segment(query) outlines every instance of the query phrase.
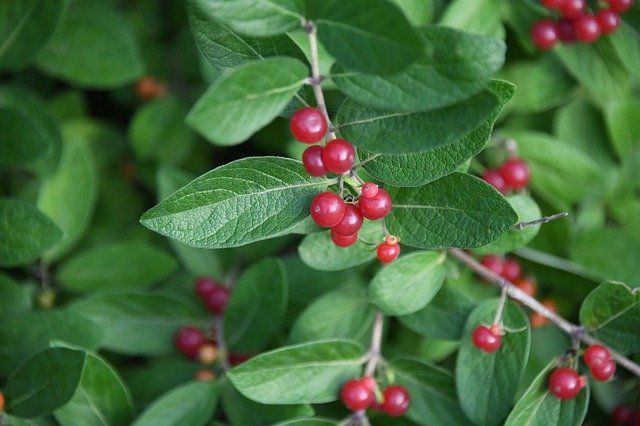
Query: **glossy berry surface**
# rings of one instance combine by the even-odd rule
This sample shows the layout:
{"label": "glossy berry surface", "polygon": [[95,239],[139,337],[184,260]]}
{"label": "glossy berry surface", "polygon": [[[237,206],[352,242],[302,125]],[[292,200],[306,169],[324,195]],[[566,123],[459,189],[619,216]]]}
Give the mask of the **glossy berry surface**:
{"label": "glossy berry surface", "polygon": [[343,385],[341,392],[341,399],[344,405],[349,409],[355,411],[366,409],[371,405],[374,399],[374,395],[360,379],[351,379]]}
{"label": "glossy berry surface", "polygon": [[550,392],[559,399],[563,400],[567,400],[575,398],[586,384],[586,380],[582,377],[580,377],[576,371],[569,368],[556,368],[550,376],[548,383]]}
{"label": "glossy berry surface", "polygon": [[377,384],[376,380],[373,377],[369,376],[364,376],[360,379],[362,383],[369,391],[374,392],[375,388],[376,388]]}
{"label": "glossy berry surface", "polygon": [[610,9],[601,9],[596,15],[597,22],[601,33],[605,34],[609,34],[613,33],[620,27],[621,23],[621,19],[618,13]]}
{"label": "glossy berry surface", "polygon": [[355,162],[356,151],[352,144],[344,139],[334,139],[327,143],[322,152],[322,160],[326,168],[332,173],[341,174],[348,172],[353,166]]}
{"label": "glossy berry surface", "polygon": [[564,43],[572,43],[576,41],[576,36],[574,26],[572,21],[566,19],[562,19],[557,23],[558,29],[558,36],[560,40]]}
{"label": "glossy berry surface", "polygon": [[559,9],[565,2],[565,0],[541,0],[541,4],[545,7],[551,9]]}
{"label": "glossy berry surface", "polygon": [[561,6],[560,11],[563,16],[568,19],[573,20],[583,15],[585,7],[586,0],[565,0],[563,5]]}
{"label": "glossy berry surface", "polygon": [[357,232],[353,234],[347,235],[340,234],[336,232],[333,228],[330,232],[330,237],[332,241],[336,246],[344,248],[351,246],[358,240],[358,236]]}
{"label": "glossy berry surface", "polygon": [[555,44],[559,37],[558,32],[558,28],[555,22],[548,20],[542,20],[535,23],[531,30],[531,35],[533,43],[540,49],[545,50],[551,49]]}
{"label": "glossy berry surface", "polygon": [[594,15],[586,14],[581,16],[574,21],[574,28],[577,40],[586,43],[591,43],[595,41],[600,35],[600,29],[598,21]]}
{"label": "glossy berry surface", "polygon": [[507,280],[512,282],[517,280],[521,276],[522,272],[522,268],[520,264],[517,260],[510,258],[505,258],[503,261],[501,276]]}
{"label": "glossy berry surface", "polygon": [[500,173],[497,169],[487,169],[483,175],[482,174],[482,179],[487,183],[503,194],[507,193],[510,189],[503,178]]}
{"label": "glossy berry surface", "polygon": [[377,184],[370,182],[366,182],[362,185],[361,192],[361,196],[367,198],[373,198],[378,194],[379,188]]}
{"label": "glossy berry surface", "polygon": [[380,188],[375,196],[371,198],[361,197],[359,198],[358,202],[362,215],[366,218],[372,220],[380,219],[388,215],[392,207],[392,201],[388,192]]}
{"label": "glossy berry surface", "polygon": [[340,223],[332,228],[335,233],[343,235],[352,235],[358,232],[362,226],[364,219],[361,212],[359,208],[353,204],[346,204],[345,212],[343,217]]}
{"label": "glossy berry surface", "polygon": [[515,190],[519,190],[524,188],[529,184],[531,176],[529,166],[523,159],[513,158],[506,161],[498,170],[505,181],[506,185]]}
{"label": "glossy berry surface", "polygon": [[333,227],[339,224],[342,220],[346,211],[346,204],[340,196],[333,192],[321,192],[312,201],[310,208],[310,214],[315,223],[323,227]]}
{"label": "glossy berry surface", "polygon": [[608,0],[611,9],[617,12],[624,12],[630,9],[632,6],[634,2],[633,0]]}
{"label": "glossy berry surface", "polygon": [[384,401],[381,406],[382,411],[391,416],[397,417],[405,414],[409,407],[411,399],[409,393],[404,387],[397,385],[392,385],[384,389],[383,393]]}
{"label": "glossy berry surface", "polygon": [[213,292],[208,295],[205,301],[206,306],[209,311],[216,314],[223,314],[225,311],[230,297],[230,293],[229,289],[223,286],[218,285]]}
{"label": "glossy berry surface", "polygon": [[190,358],[195,359],[198,355],[200,348],[205,343],[205,336],[201,330],[193,326],[189,326],[180,329],[175,336],[175,345],[184,355]]}
{"label": "glossy berry surface", "polygon": [[502,337],[499,333],[495,333],[495,331],[484,325],[480,325],[475,328],[472,334],[472,341],[475,346],[479,349],[485,352],[494,352],[499,349],[501,345]]}
{"label": "glossy berry surface", "polygon": [[491,255],[490,256],[486,256],[482,258],[480,263],[486,268],[498,275],[502,275],[503,269],[504,269],[503,264],[504,264],[503,259],[497,256]]}
{"label": "glossy berry surface", "polygon": [[583,359],[586,365],[590,368],[596,368],[603,365],[611,359],[611,355],[608,349],[603,346],[598,344],[594,344],[589,346],[585,351],[583,355]]}
{"label": "glossy berry surface", "polygon": [[385,263],[389,263],[395,260],[399,256],[401,249],[399,243],[391,244],[384,242],[378,246],[377,251],[377,256],[380,262]]}
{"label": "glossy berry surface", "polygon": [[208,297],[208,295],[214,291],[217,285],[217,284],[212,278],[208,277],[199,277],[196,281],[195,291],[198,296],[204,300]]}
{"label": "glossy berry surface", "polygon": [[614,375],[616,371],[616,364],[613,359],[609,359],[609,360],[602,364],[597,366],[591,367],[590,368],[591,375],[597,380],[602,381],[607,381],[611,379]]}
{"label": "glossy berry surface", "polygon": [[322,157],[323,148],[319,146],[315,145],[305,149],[302,155],[302,162],[305,169],[311,176],[315,176],[317,177],[326,175],[328,171],[323,162]]}
{"label": "glossy berry surface", "polygon": [[611,418],[614,425],[624,425],[628,424],[631,420],[633,415],[633,410],[629,407],[625,405],[617,405],[612,413]]}
{"label": "glossy berry surface", "polygon": [[528,295],[532,297],[535,297],[537,290],[537,284],[534,278],[528,277],[520,277],[513,282],[515,286]]}
{"label": "glossy berry surface", "polygon": [[323,138],[327,131],[327,122],[322,112],[314,108],[306,107],[298,110],[293,114],[290,120],[290,129],[294,137],[299,141],[305,143],[314,143],[319,142]]}

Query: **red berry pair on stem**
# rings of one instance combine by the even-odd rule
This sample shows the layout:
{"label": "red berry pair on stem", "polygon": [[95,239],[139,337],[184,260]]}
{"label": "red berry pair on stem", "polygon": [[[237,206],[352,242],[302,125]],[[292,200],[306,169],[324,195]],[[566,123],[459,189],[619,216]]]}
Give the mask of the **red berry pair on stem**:
{"label": "red berry pair on stem", "polygon": [[483,180],[495,188],[500,192],[505,194],[513,190],[520,190],[528,186],[531,177],[529,166],[524,160],[517,158],[510,158],[497,169],[487,169],[482,176]]}
{"label": "red berry pair on stem", "polygon": [[514,282],[520,278],[522,274],[522,267],[518,261],[510,257],[501,257],[493,255],[486,256],[481,259],[481,264],[486,268],[498,275],[511,282]]}
{"label": "red berry pair on stem", "polygon": [[588,380],[583,376],[579,376],[577,372],[570,368],[563,367],[561,368],[556,368],[549,377],[548,386],[551,393],[558,398],[562,400],[569,400],[575,398],[586,384]]}
{"label": "red berry pair on stem", "polygon": [[382,402],[376,401],[375,391],[377,384],[375,380],[371,377],[366,376],[358,379],[351,379],[344,384],[341,390],[341,399],[344,405],[349,409],[353,411],[358,411],[370,408],[380,411],[382,411],[391,416],[401,416],[408,410],[410,403],[410,396],[408,392],[404,387],[397,385],[392,385],[385,388],[382,392]]}
{"label": "red berry pair on stem", "polygon": [[612,359],[610,351],[602,345],[594,344],[587,348],[584,353],[583,358],[588,367],[593,378],[600,381],[608,381],[613,377],[616,371],[616,362]]}
{"label": "red berry pair on stem", "polygon": [[230,297],[230,289],[217,283],[209,277],[199,277],[196,282],[195,292],[203,301],[207,309],[212,313],[220,315],[223,314],[226,309],[227,304]]}

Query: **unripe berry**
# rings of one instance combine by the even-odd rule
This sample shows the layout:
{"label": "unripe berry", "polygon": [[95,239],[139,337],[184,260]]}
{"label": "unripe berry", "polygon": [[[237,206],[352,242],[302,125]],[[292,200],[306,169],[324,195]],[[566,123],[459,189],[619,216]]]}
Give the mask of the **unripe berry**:
{"label": "unripe berry", "polygon": [[292,116],[290,122],[290,129],[294,137],[300,142],[312,144],[322,140],[327,131],[328,125],[323,113],[314,108],[305,107],[296,111]]}
{"label": "unripe berry", "polygon": [[586,385],[586,379],[578,374],[576,371],[569,368],[556,368],[549,377],[549,390],[553,395],[562,400],[567,400],[575,398],[579,394],[581,389]]}
{"label": "unripe berry", "polygon": [[377,251],[377,256],[380,262],[385,263],[389,263],[395,260],[399,256],[401,249],[399,243],[392,244],[386,243],[388,242],[384,242],[378,246]]}
{"label": "unripe berry", "polygon": [[211,370],[205,369],[200,369],[202,370],[198,370],[194,378],[198,381],[209,381],[214,380],[216,376],[215,375]]}
{"label": "unripe berry", "polygon": [[352,144],[344,139],[334,139],[327,143],[322,152],[322,160],[325,167],[332,173],[341,174],[348,172],[353,166],[355,162],[356,151]]}
{"label": "unripe berry", "polygon": [[[530,318],[530,323],[533,328],[539,328],[549,323],[549,320],[544,316],[536,312],[532,312]],[[553,312],[557,312],[557,306],[555,302],[551,299],[543,299],[539,302],[548,309]]]}
{"label": "unripe berry", "polygon": [[586,14],[581,16],[574,21],[574,27],[576,35],[577,40],[586,43],[591,43],[595,41],[600,35],[600,29],[598,21],[594,15],[590,14]]}
{"label": "unripe berry", "polygon": [[474,345],[479,349],[483,351],[488,353],[497,351],[501,345],[502,337],[500,333],[500,328],[494,328],[493,326],[490,328],[484,325],[480,325],[475,328],[472,334],[472,340]]}
{"label": "unripe berry", "polygon": [[377,193],[373,198],[359,197],[358,203],[362,214],[366,219],[375,220],[383,218],[388,215],[392,208],[392,203],[390,195],[383,189],[379,188]]}
{"label": "unripe berry", "polygon": [[379,188],[377,184],[370,182],[366,182],[362,185],[361,192],[361,196],[367,198],[373,198],[378,194]]}
{"label": "unripe berry", "polygon": [[503,178],[507,186],[515,190],[519,190],[524,188],[529,184],[531,176],[529,166],[524,160],[517,158],[510,158],[499,168],[499,173]]}
{"label": "unripe berry", "polygon": [[531,297],[535,297],[537,290],[537,285],[536,280],[530,277],[520,277],[513,282],[515,286]]}
{"label": "unripe berry", "polygon": [[383,393],[384,401],[382,404],[382,409],[387,415],[396,417],[404,415],[409,407],[411,399],[407,390],[403,386],[393,385],[384,389]]}
{"label": "unripe berry", "polygon": [[1,391],[0,394],[0,413],[4,411],[5,405],[5,398],[3,393]]}
{"label": "unripe berry", "polygon": [[487,169],[483,175],[482,174],[482,179],[487,183],[492,186],[501,193],[503,194],[507,193],[510,189],[506,183],[504,179],[500,173],[497,169]]}
{"label": "unripe berry", "polygon": [[227,304],[229,300],[230,296],[230,290],[226,287],[219,285],[217,285],[214,290],[207,297],[205,301],[205,305],[210,312],[221,315],[225,312]]}
{"label": "unripe berry", "polygon": [[340,196],[333,192],[321,192],[313,200],[310,206],[310,214],[315,223],[323,227],[333,227],[339,224],[342,220],[346,211],[346,205],[344,201]]}
{"label": "unripe berry", "polygon": [[334,244],[339,247],[345,248],[351,246],[357,242],[358,236],[357,232],[353,234],[349,235],[343,235],[338,233],[337,234],[333,228],[330,232],[330,237]]}
{"label": "unripe berry", "polygon": [[200,348],[198,352],[198,359],[202,364],[209,365],[213,364],[217,359],[218,352],[216,346],[211,343],[204,343]]}
{"label": "unripe berry", "polygon": [[177,348],[188,358],[195,359],[198,355],[200,348],[205,343],[205,336],[201,330],[192,326],[180,328],[175,337],[175,343]]}
{"label": "unripe berry", "polygon": [[309,174],[309,175],[317,177],[326,175],[328,173],[328,169],[325,166],[322,159],[322,147],[316,145],[308,147],[303,153],[302,156],[302,162],[305,169]]}
{"label": "unripe berry", "polygon": [[596,15],[596,17],[600,31],[604,34],[610,34],[615,32],[620,27],[621,23],[621,19],[619,15],[614,11],[610,9],[601,9]]}
{"label": "unripe berry", "polygon": [[146,100],[162,97],[162,96],[166,95],[167,89],[166,84],[162,82],[151,76],[144,76],[137,81],[136,88],[136,92],[139,98]]}
{"label": "unripe berry", "polygon": [[362,226],[364,220],[359,208],[353,204],[346,204],[346,207],[344,215],[340,223],[331,229],[337,234],[344,235],[352,235],[358,232]]}
{"label": "unripe berry", "polygon": [[535,23],[531,30],[531,35],[533,43],[540,49],[545,50],[551,49],[554,46],[558,39],[558,28],[555,22],[548,20],[542,20]]}
{"label": "unripe berry", "polygon": [[368,408],[374,400],[374,395],[360,379],[349,379],[343,386],[341,390],[341,399],[344,405],[349,409],[353,411],[359,411]]}

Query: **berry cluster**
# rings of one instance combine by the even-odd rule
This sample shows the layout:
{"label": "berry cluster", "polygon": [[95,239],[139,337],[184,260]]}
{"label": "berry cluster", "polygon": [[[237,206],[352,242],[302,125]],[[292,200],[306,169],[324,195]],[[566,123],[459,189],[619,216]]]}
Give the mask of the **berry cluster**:
{"label": "berry cluster", "polygon": [[230,297],[230,289],[217,283],[212,279],[208,277],[201,277],[196,280],[195,291],[198,296],[202,299],[208,311],[214,314],[222,315],[226,309],[227,304]]}
{"label": "berry cluster", "polygon": [[378,385],[372,377],[366,376],[361,378],[349,379],[343,386],[341,390],[341,399],[344,405],[349,409],[353,411],[365,410],[368,408],[378,411],[382,411],[391,416],[402,416],[408,410],[411,399],[407,389],[399,385],[390,385],[382,390],[380,401],[376,397],[376,389]]}
{"label": "berry cluster", "polygon": [[640,409],[635,410],[627,405],[619,405],[615,407],[612,413],[611,418],[613,424],[619,426],[640,426]]}
{"label": "berry cluster", "polygon": [[600,381],[608,381],[613,377],[616,371],[616,364],[607,348],[601,345],[595,344],[588,347],[583,354],[583,360],[587,365],[593,378]]}
{"label": "berry cluster", "polygon": [[608,8],[599,10],[595,15],[586,9],[587,0],[541,0],[543,7],[559,12],[561,19],[557,21],[547,19],[536,22],[531,31],[532,40],[537,47],[543,50],[551,49],[557,42],[570,43],[577,41],[585,43],[593,43],[603,34],[611,34],[617,31],[621,24],[620,13],[627,11],[633,4],[633,0],[606,0]]}
{"label": "berry cluster", "polygon": [[491,168],[486,170],[482,177],[482,179],[503,194],[505,194],[513,190],[521,190],[529,185],[531,174],[528,164],[522,159],[518,158],[510,158],[499,167],[495,169]]}
{"label": "berry cluster", "polygon": [[[358,240],[358,233],[365,219],[376,220],[386,217],[392,209],[392,201],[388,192],[371,182],[365,182],[361,188],[361,193],[357,203],[347,203],[340,195],[329,191],[320,193],[311,201],[310,214],[315,223],[322,227],[331,228],[330,236],[334,244],[339,247],[349,247]],[[349,172],[354,164],[356,155],[355,148],[346,139],[332,139],[324,147],[316,145],[307,148],[302,155],[303,166],[311,176],[323,176],[328,173],[343,174]],[[322,113],[314,108],[305,107],[300,109],[293,114],[290,121],[290,128],[293,135],[299,142],[315,144],[324,138],[328,128],[327,121]],[[377,247],[377,256],[381,262],[388,263],[396,259],[401,250],[396,236],[387,236],[384,242]]]}

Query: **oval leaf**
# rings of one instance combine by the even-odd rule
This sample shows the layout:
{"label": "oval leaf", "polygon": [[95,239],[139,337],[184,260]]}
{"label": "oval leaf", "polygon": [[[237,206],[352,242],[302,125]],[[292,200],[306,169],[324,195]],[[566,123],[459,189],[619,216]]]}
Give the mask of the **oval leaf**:
{"label": "oval leaf", "polygon": [[394,202],[393,210],[385,220],[391,233],[398,236],[404,244],[424,249],[453,247],[470,248],[479,247],[496,240],[517,222],[517,215],[506,200],[493,188],[480,179],[465,173],[456,172],[418,188],[390,188],[389,192]]}

